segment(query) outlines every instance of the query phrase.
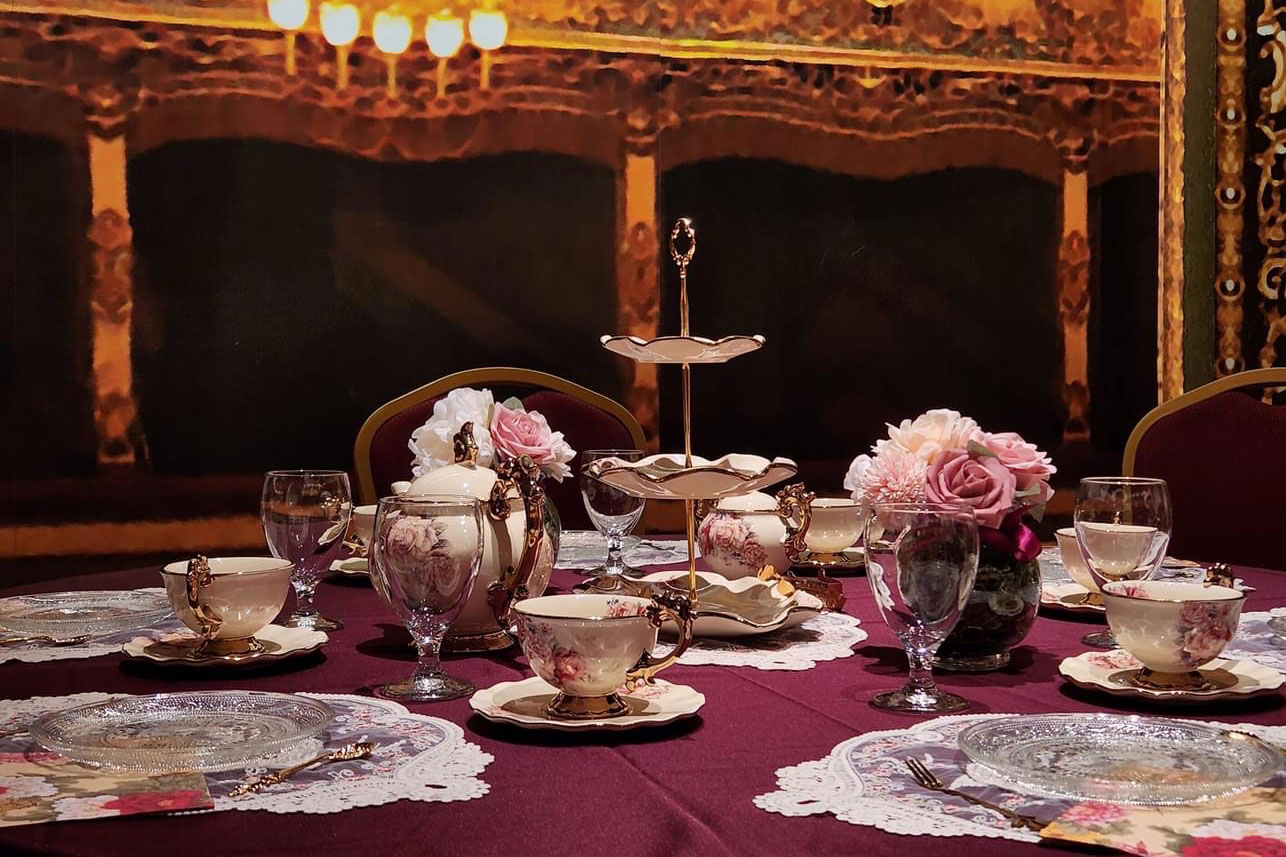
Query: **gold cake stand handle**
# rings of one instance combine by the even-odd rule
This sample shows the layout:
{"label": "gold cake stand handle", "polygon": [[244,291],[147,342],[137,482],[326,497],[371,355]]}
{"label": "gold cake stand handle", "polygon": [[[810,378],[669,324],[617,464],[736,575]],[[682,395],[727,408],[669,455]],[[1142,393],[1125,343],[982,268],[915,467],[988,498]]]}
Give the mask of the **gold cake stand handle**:
{"label": "gold cake stand handle", "polygon": [[659,592],[653,596],[653,602],[647,609],[646,615],[658,629],[667,620],[675,622],[680,632],[678,643],[668,655],[657,659],[648,652],[644,652],[637,663],[626,675],[626,685],[630,690],[640,684],[652,683],[657,673],[675,664],[693,642],[693,629],[694,615],[688,598],[669,593]]}

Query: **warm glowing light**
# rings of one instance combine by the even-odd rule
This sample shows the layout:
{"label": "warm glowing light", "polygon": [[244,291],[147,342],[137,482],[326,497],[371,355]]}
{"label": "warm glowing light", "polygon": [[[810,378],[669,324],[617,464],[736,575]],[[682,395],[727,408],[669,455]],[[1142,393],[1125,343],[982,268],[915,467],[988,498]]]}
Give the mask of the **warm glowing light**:
{"label": "warm glowing light", "polygon": [[268,0],[267,6],[269,18],[280,28],[287,31],[299,30],[307,20],[310,10],[309,0]]}
{"label": "warm glowing light", "polygon": [[425,29],[425,38],[431,53],[437,58],[448,58],[455,55],[463,44],[464,36],[464,23],[461,18],[452,16],[448,10],[444,9],[435,16],[430,17],[427,21]]}
{"label": "warm glowing light", "polygon": [[395,55],[400,54],[408,48],[412,37],[412,24],[408,17],[397,12],[385,10],[375,13],[372,24],[372,33],[374,41],[379,50],[387,54]]}
{"label": "warm glowing light", "polygon": [[320,22],[323,36],[327,42],[334,46],[350,46],[357,38],[360,28],[360,14],[358,8],[351,4],[322,3],[320,7]]}
{"label": "warm glowing light", "polygon": [[487,51],[496,50],[502,47],[507,39],[508,27],[507,19],[503,12],[496,10],[486,10],[476,9],[471,12],[469,23],[469,36],[473,44],[482,50]]}

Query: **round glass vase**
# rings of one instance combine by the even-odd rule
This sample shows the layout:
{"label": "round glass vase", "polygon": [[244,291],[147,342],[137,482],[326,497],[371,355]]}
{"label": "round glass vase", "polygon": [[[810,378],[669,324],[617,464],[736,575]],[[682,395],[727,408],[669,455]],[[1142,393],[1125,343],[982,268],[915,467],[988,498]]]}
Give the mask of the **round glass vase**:
{"label": "round glass vase", "polygon": [[956,627],[939,647],[933,661],[934,667],[961,672],[982,672],[1002,668],[1010,662],[1010,651],[1023,640],[1036,620],[1041,588],[1040,566],[1037,559],[1021,561],[1006,552],[984,542],[980,546],[978,570],[974,586]]}

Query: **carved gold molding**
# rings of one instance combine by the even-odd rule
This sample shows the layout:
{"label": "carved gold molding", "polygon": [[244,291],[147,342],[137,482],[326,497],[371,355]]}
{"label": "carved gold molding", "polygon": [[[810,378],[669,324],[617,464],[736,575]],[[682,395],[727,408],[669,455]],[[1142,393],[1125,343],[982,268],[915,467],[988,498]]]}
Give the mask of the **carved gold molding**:
{"label": "carved gold molding", "polygon": [[1158,320],[1158,402],[1181,396],[1184,390],[1183,342],[1184,332],[1183,298],[1184,294],[1184,186],[1186,67],[1186,13],[1182,0],[1166,0],[1165,35],[1163,58],[1164,77],[1162,103],[1161,163],[1159,235]]}
{"label": "carved gold molding", "polygon": [[1246,114],[1244,105],[1246,57],[1245,0],[1218,0],[1218,44],[1216,76],[1217,101],[1216,128],[1217,263],[1215,287],[1217,298],[1216,323],[1218,340],[1215,374],[1222,377],[1245,369],[1242,343],[1243,303],[1245,280],[1243,269],[1242,235],[1244,224],[1245,185],[1243,175],[1246,146]]}
{"label": "carved gold molding", "polygon": [[[510,46],[558,50],[595,51],[686,59],[713,58],[886,68],[928,68],[977,73],[1031,74],[1046,77],[1158,82],[1162,0],[1048,0],[1039,4],[970,0],[941,3],[922,2],[881,10],[866,2],[836,3],[831,0],[797,0],[788,5],[752,0],[527,0],[509,5]],[[5,6],[12,13],[62,15],[276,33],[262,0],[178,0],[23,0]],[[301,32],[318,34],[315,15]]]}
{"label": "carved gold molding", "polygon": [[[1286,319],[1282,315],[1283,281],[1286,277],[1286,123],[1286,33],[1283,27],[1286,8],[1278,8],[1277,0],[1264,0],[1264,6],[1257,23],[1257,35],[1264,40],[1258,59],[1269,62],[1272,69],[1271,79],[1258,92],[1259,110],[1255,126],[1259,134],[1260,147],[1252,158],[1260,173],[1256,205],[1258,221],[1258,238],[1264,253],[1257,280],[1261,314],[1266,327],[1264,343],[1258,355],[1259,366],[1265,368],[1276,366],[1278,356],[1278,340],[1286,335]],[[1265,400],[1269,402],[1280,387],[1265,392]]]}

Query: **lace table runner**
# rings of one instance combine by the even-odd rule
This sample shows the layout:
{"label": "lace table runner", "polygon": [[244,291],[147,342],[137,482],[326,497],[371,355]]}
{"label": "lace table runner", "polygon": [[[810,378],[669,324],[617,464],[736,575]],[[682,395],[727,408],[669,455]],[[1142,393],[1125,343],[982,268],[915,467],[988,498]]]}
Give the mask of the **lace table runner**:
{"label": "lace table runner", "polygon": [[820,662],[846,658],[855,654],[853,646],[867,638],[867,633],[859,627],[861,620],[843,613],[822,613],[795,627],[767,634],[729,639],[702,638],[696,641],[680,658],[679,663],[689,665],[745,666],[763,670],[801,671],[813,668]]}
{"label": "lace table runner", "polygon": [[[1018,794],[994,784],[977,765],[970,765],[957,747],[958,732],[981,719],[1012,716],[1004,714],[942,716],[904,729],[872,732],[849,738],[835,747],[827,757],[776,771],[779,790],[754,797],[756,807],[791,817],[830,814],[847,823],[905,835],[991,837],[1038,843],[1040,837],[1031,831],[1014,828],[997,813],[917,786],[905,764],[905,759],[916,756],[948,786],[962,790],[1013,810],[1051,821],[1078,802],[1071,800]],[[1266,727],[1240,724],[1235,727],[1280,744],[1286,740],[1286,726]],[[1281,772],[1265,786],[1286,788],[1286,772]]]}
{"label": "lace table runner", "polygon": [[[333,707],[337,717],[320,739],[307,742],[286,756],[273,757],[260,766],[205,775],[215,810],[264,810],[269,812],[324,814],[400,801],[445,802],[478,799],[489,792],[489,785],[478,777],[494,758],[466,739],[460,726],[439,718],[412,713],[399,703],[366,697],[332,694],[300,694],[322,700]],[[85,693],[59,697],[38,697],[21,701],[6,701],[0,711],[0,756],[41,750],[23,730],[39,714],[123,696],[103,693]],[[227,795],[236,786],[247,779],[357,741],[373,741],[379,746],[369,759],[325,765],[303,771],[283,783],[256,794],[233,798]]]}
{"label": "lace table runner", "polygon": [[[606,539],[596,531],[573,530],[563,532],[560,537],[559,550],[555,565],[559,568],[573,570],[592,570],[604,565],[607,552]],[[653,540],[628,537],[623,556],[625,564],[636,568],[646,566],[684,562],[688,561],[686,540]]]}
{"label": "lace table runner", "polygon": [[[10,661],[33,663],[97,657],[121,652],[123,645],[138,636],[157,637],[164,634],[182,631],[184,626],[175,616],[171,615],[165,619],[148,626],[95,637],[81,644],[66,646],[56,646],[39,643],[16,644],[0,646],[0,664]],[[134,591],[142,593],[163,594],[164,590],[160,588],[143,588]]]}

